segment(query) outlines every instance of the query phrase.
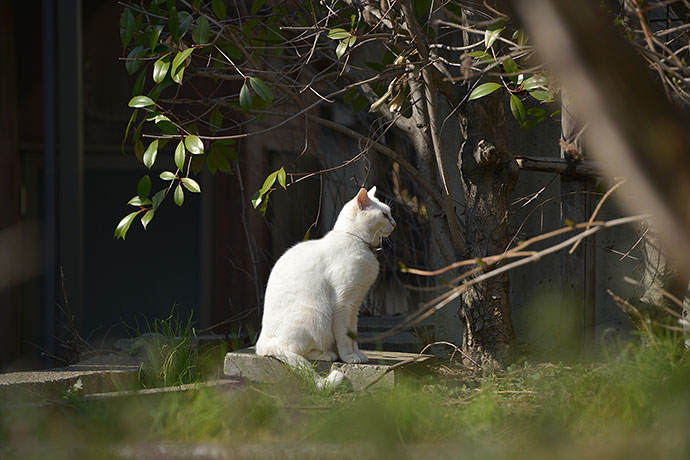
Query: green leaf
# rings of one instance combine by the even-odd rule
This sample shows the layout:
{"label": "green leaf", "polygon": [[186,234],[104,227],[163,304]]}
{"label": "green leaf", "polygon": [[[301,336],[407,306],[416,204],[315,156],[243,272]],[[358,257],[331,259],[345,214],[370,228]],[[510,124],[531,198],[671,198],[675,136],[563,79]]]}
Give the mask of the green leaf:
{"label": "green leaf", "polygon": [[134,152],[136,157],[139,161],[143,162],[143,158],[144,150],[145,152],[144,146],[141,140],[136,140],[134,146]]}
{"label": "green leaf", "polygon": [[315,223],[312,223],[307,230],[304,235],[303,240],[304,241],[305,241],[309,240],[310,236],[310,232],[311,230],[315,225]]}
{"label": "green leaf", "polygon": [[480,98],[492,93],[493,92],[502,87],[502,85],[498,83],[494,82],[487,82],[476,87],[470,94],[468,100],[472,100]]}
{"label": "green leaf", "polygon": [[153,218],[155,213],[154,209],[150,209],[142,216],[141,221],[142,225],[146,231],[148,225]]}
{"label": "green leaf", "polygon": [[154,117],[153,120],[156,125],[161,131],[162,133],[167,134],[177,134],[178,130],[175,126],[166,115],[161,114]]}
{"label": "green leaf", "polygon": [[327,36],[331,39],[336,40],[342,40],[347,38],[351,36],[351,33],[346,30],[342,28],[335,28],[331,30],[330,30]]}
{"label": "green leaf", "polygon": [[158,151],[158,146],[159,142],[157,138],[151,142],[145,152],[144,152],[142,161],[149,170],[153,165],[155,163]]}
{"label": "green leaf", "polygon": [[137,187],[137,193],[140,199],[143,200],[147,199],[151,189],[151,180],[149,176],[145,174],[139,181]]}
{"label": "green leaf", "polygon": [[269,175],[265,180],[260,191],[261,195],[263,195],[272,187],[276,180],[279,171],[275,171]]}
{"label": "green leaf", "polygon": [[193,20],[193,17],[187,11],[182,11],[178,13],[180,25],[179,26],[179,37],[182,38],[186,34],[190,27]]}
{"label": "green leaf", "polygon": [[147,96],[139,95],[135,96],[129,101],[128,106],[134,108],[138,108],[147,107],[155,104],[153,100]]}
{"label": "green leaf", "polygon": [[132,96],[141,95],[144,91],[144,86],[146,74],[145,72],[140,72],[133,86],[132,91]]}
{"label": "green leaf", "polygon": [[183,51],[179,51],[173,59],[172,64],[170,71],[171,76],[174,81],[179,84],[182,84],[182,78],[184,71],[184,63],[194,50],[194,48],[188,48]]}
{"label": "green leaf", "polygon": [[524,32],[524,30],[520,29],[518,29],[513,33],[512,38],[516,40],[517,40],[517,44],[520,46],[524,46],[527,42],[527,38]]}
{"label": "green leaf", "polygon": [[226,18],[226,9],[225,2],[222,0],[212,0],[212,10],[214,14],[217,18],[221,20],[225,20]]}
{"label": "green leaf", "polygon": [[527,114],[538,118],[542,118],[546,116],[547,116],[548,112],[544,109],[540,107],[532,107],[527,110]]}
{"label": "green leaf", "polygon": [[[231,172],[232,168],[228,160],[228,158],[222,149],[218,148],[212,150],[212,154],[208,157],[212,157],[212,161],[215,167],[222,172],[225,173]],[[228,147],[228,151],[234,152],[234,149]]]}
{"label": "green leaf", "polygon": [[122,152],[124,155],[124,147],[129,135],[130,129],[132,124],[136,121],[138,114],[138,109],[135,109],[131,115],[125,130],[124,137],[122,141]]}
{"label": "green leaf", "polygon": [[259,208],[259,211],[262,216],[265,216],[268,204],[268,198],[270,194],[270,192],[264,196],[264,200]]}
{"label": "green leaf", "polygon": [[286,173],[283,167],[281,167],[277,174],[277,179],[280,185],[285,189],[287,189],[286,186]]}
{"label": "green leaf", "polygon": [[182,85],[185,67],[184,65],[177,69],[176,73],[171,73],[171,77],[174,82],[180,85]]}
{"label": "green leaf", "polygon": [[263,195],[261,191],[257,191],[253,196],[251,200],[252,205],[255,209],[260,205],[263,200]]}
{"label": "green leaf", "polygon": [[190,178],[186,177],[181,179],[182,183],[185,187],[185,188],[191,192],[196,193],[200,193],[201,191],[200,185],[194,180]]}
{"label": "green leaf", "polygon": [[499,36],[504,29],[506,23],[505,19],[500,19],[495,22],[487,27],[484,38],[485,44],[485,48],[488,49],[490,48]]}
{"label": "green leaf", "polygon": [[180,23],[178,14],[177,10],[174,5],[174,2],[168,1],[168,27],[173,42],[178,43],[180,39],[180,35],[179,31],[180,27]]}
{"label": "green leaf", "polygon": [[142,211],[140,210],[131,213],[124,217],[118,224],[115,230],[114,235],[114,239],[125,239],[127,231],[128,231],[133,221],[137,214],[138,214]]}
{"label": "green leaf", "polygon": [[152,208],[155,212],[157,210],[164,199],[166,197],[167,189],[162,189],[155,194],[152,199]]}
{"label": "green leaf", "polygon": [[255,0],[252,5],[250,12],[251,16],[256,15],[256,14],[266,2],[266,0]]}
{"label": "green leaf", "polygon": [[206,156],[206,166],[209,172],[214,175],[218,169],[216,164],[215,161],[217,157],[221,156],[215,153],[215,149],[212,148]]}
{"label": "green leaf", "polygon": [[473,51],[475,52],[470,52],[466,54],[470,57],[478,58],[483,57],[488,55],[489,54],[485,51]]}
{"label": "green leaf", "polygon": [[170,56],[171,55],[167,54],[155,61],[153,68],[153,79],[155,83],[160,83],[164,79],[167,74],[168,70],[170,67]]}
{"label": "green leaf", "polygon": [[141,57],[141,55],[145,49],[143,46],[137,46],[128,53],[127,58],[128,59],[125,63],[125,67],[128,73],[132,75],[141,67],[142,61],[137,59]]}
{"label": "green leaf", "polygon": [[536,89],[547,89],[548,85],[548,80],[545,76],[541,75],[534,75],[524,81],[522,86],[523,90],[528,91],[532,91]]}
{"label": "green leaf", "polygon": [[164,171],[159,175],[160,179],[168,181],[174,180],[176,177],[176,175],[170,171]]}
{"label": "green leaf", "polygon": [[561,114],[561,109],[559,109],[557,110],[552,113],[551,113],[550,117],[552,118],[556,116],[560,116]]}
{"label": "green leaf", "polygon": [[540,118],[531,118],[527,119],[524,123],[521,124],[521,128],[525,131],[529,130],[533,128],[545,118],[542,117]]}
{"label": "green leaf", "polygon": [[209,123],[213,131],[216,131],[222,128],[222,120],[223,120],[222,116],[218,107],[216,107],[212,112],[209,119]]}
{"label": "green leaf", "polygon": [[535,90],[529,92],[531,96],[540,101],[543,102],[549,103],[550,102],[554,102],[554,99],[550,92],[546,90]]}
{"label": "green leaf", "polygon": [[196,174],[200,174],[203,169],[204,164],[206,155],[201,154],[203,155],[192,155],[191,158],[190,163],[189,163],[192,171]]}
{"label": "green leaf", "polygon": [[339,44],[337,48],[336,49],[336,57],[341,58],[349,47],[353,46],[356,40],[356,36],[351,36],[351,37],[343,39]]}
{"label": "green leaf", "polygon": [[507,74],[513,74],[509,77],[513,83],[517,83],[517,79],[518,67],[514,60],[510,58],[507,58],[507,59],[503,61],[503,65],[504,69]]}
{"label": "green leaf", "polygon": [[179,51],[174,58],[170,70],[170,74],[172,79],[178,84],[182,84],[182,80],[185,67],[185,62],[187,58],[191,55],[195,48],[188,48],[183,51]]}
{"label": "green leaf", "polygon": [[252,96],[246,81],[245,81],[240,91],[239,98],[239,103],[241,108],[246,112],[250,110],[252,106]]}
{"label": "green leaf", "polygon": [[207,44],[209,42],[210,32],[209,23],[205,16],[201,16],[197,21],[196,27],[194,29],[192,33],[192,37],[195,43],[201,45]]}
{"label": "green leaf", "polygon": [[346,104],[350,104],[354,98],[358,95],[358,92],[356,88],[349,88],[343,95],[343,100]]}
{"label": "green leaf", "polygon": [[159,25],[152,28],[150,37],[149,42],[149,47],[151,51],[151,52],[155,52],[155,49],[159,43],[160,35],[164,27]]}
{"label": "green leaf", "polygon": [[185,147],[191,154],[196,155],[204,153],[204,145],[202,140],[198,136],[194,135],[189,135],[184,139]]}
{"label": "green leaf", "polygon": [[252,87],[259,97],[261,97],[267,104],[271,104],[273,101],[273,96],[272,92],[268,86],[260,79],[256,77],[250,77],[250,83]]}
{"label": "green leaf", "polygon": [[174,192],[174,201],[177,206],[182,206],[184,202],[184,194],[183,189],[181,184],[178,184]]}
{"label": "green leaf", "polygon": [[347,49],[347,43],[343,39],[338,45],[335,52],[338,59],[339,59],[343,56]]}
{"label": "green leaf", "polygon": [[525,121],[525,111],[524,106],[521,100],[515,95],[511,93],[510,100],[510,105],[511,111],[515,119],[521,124]]}
{"label": "green leaf", "polygon": [[352,107],[354,112],[356,113],[360,111],[369,106],[369,104],[368,100],[364,98],[361,94],[358,94],[354,99],[352,103]]}
{"label": "green leaf", "polygon": [[142,199],[137,195],[130,199],[127,204],[130,205],[140,207],[140,206],[144,206],[152,204],[152,202],[149,198]]}
{"label": "green leaf", "polygon": [[180,170],[184,170],[184,165],[186,157],[186,152],[184,144],[184,140],[180,140],[175,150],[174,155],[174,160],[175,164]]}
{"label": "green leaf", "polygon": [[121,42],[124,49],[130,42],[135,32],[136,26],[136,21],[130,9],[126,8],[123,12],[120,18],[120,34]]}

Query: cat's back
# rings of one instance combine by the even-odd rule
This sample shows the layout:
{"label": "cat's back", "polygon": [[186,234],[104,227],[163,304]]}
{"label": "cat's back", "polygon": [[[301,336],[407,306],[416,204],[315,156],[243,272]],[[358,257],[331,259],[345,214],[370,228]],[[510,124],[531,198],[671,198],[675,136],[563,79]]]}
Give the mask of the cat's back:
{"label": "cat's back", "polygon": [[278,260],[274,266],[270,278],[280,278],[286,281],[295,281],[302,279],[313,282],[365,266],[378,267],[378,263],[369,250],[364,250],[341,233],[331,231],[322,238],[300,242],[287,250]]}

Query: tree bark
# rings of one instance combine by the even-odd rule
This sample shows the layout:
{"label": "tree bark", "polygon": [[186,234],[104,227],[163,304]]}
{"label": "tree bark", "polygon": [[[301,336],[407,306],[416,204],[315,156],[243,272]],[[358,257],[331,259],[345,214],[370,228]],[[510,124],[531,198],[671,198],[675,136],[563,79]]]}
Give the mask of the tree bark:
{"label": "tree bark", "polygon": [[[515,159],[508,153],[505,137],[505,119],[501,95],[494,94],[484,98],[480,102],[470,103],[462,122],[464,143],[459,153],[458,167],[461,172],[466,204],[465,223],[466,246],[470,257],[481,257],[502,252],[508,247],[510,237],[508,223],[510,196],[518,177],[519,169]],[[515,334],[512,324],[509,294],[509,275],[505,274],[476,285],[463,294],[460,316],[465,326],[462,347],[463,351],[481,364],[484,369],[499,366],[504,363],[508,357]]]}

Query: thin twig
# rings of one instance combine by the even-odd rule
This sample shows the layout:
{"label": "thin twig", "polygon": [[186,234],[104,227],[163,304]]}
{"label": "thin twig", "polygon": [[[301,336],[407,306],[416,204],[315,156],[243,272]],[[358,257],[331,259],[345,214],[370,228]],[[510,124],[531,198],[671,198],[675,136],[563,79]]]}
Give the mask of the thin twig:
{"label": "thin twig", "polygon": [[[627,181],[627,179],[623,179],[610,188],[603,196],[600,200],[592,214],[589,219],[585,228],[587,231],[591,226],[606,200],[609,198],[614,191]],[[582,240],[577,240],[573,245],[569,251],[569,254],[573,254],[579,245]]]}

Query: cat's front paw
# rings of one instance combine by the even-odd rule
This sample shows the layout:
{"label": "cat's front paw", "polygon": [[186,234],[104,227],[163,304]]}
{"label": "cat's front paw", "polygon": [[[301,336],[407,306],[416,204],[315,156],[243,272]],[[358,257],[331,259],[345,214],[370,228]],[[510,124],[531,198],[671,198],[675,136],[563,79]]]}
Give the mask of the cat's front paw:
{"label": "cat's front paw", "polygon": [[353,353],[343,356],[341,356],[341,358],[345,363],[356,364],[365,363],[369,360],[367,356],[360,352],[353,352]]}

